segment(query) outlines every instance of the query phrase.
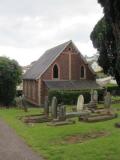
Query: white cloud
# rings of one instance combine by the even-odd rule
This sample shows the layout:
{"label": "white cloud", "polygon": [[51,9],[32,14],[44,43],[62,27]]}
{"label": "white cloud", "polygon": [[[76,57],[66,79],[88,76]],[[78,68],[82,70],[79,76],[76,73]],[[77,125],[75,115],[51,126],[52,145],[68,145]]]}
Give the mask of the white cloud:
{"label": "white cloud", "polygon": [[[0,56],[5,56],[10,58],[13,59],[17,60],[22,66],[26,65],[33,61],[37,60],[45,51],[46,50],[49,48],[53,47],[53,45],[47,45],[49,46],[45,49],[46,48],[18,48],[9,46],[5,47],[6,46],[0,46]],[[92,55],[96,53],[96,51],[92,46],[91,42],[90,41],[87,43],[81,43],[77,42],[75,43],[78,48],[80,51],[84,56],[87,55]],[[53,44],[56,45],[57,45],[57,43]]]}
{"label": "white cloud", "polygon": [[8,46],[5,48],[4,46],[0,46],[0,53],[1,53],[0,55],[3,56],[9,57],[9,58],[13,59],[13,58],[17,60],[19,63],[20,64],[24,66],[26,63],[27,62],[31,62],[38,59],[43,53],[44,51],[44,49],[40,48],[29,48],[31,49],[27,48],[17,48],[9,46]]}
{"label": "white cloud", "polygon": [[91,31],[96,23],[102,16],[102,10],[99,4],[97,4],[97,0],[87,1],[89,0],[75,0],[77,1],[69,0],[57,0],[59,1],[53,0],[24,0],[18,1],[14,0],[8,1],[10,0],[1,0],[0,3],[0,55],[4,54],[7,56],[15,59],[22,65],[28,64],[33,61],[37,58],[47,49],[61,43],[71,39],[75,42],[79,48],[81,52],[85,55],[86,54],[91,55],[96,52],[91,43],[89,37]]}

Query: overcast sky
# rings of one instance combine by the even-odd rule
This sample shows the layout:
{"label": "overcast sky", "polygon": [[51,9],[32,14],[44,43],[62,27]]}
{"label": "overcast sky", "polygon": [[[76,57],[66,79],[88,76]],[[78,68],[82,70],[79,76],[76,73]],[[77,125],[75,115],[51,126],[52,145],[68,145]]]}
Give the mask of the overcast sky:
{"label": "overcast sky", "polygon": [[0,0],[0,56],[5,56],[9,57],[18,61],[20,65],[26,65],[35,60],[39,58],[46,50],[59,44],[69,40],[73,40],[73,41],[82,53],[82,54],[90,56],[96,53],[96,51],[93,47],[91,42],[89,36],[94,26],[97,22],[103,15],[102,9],[96,0]]}

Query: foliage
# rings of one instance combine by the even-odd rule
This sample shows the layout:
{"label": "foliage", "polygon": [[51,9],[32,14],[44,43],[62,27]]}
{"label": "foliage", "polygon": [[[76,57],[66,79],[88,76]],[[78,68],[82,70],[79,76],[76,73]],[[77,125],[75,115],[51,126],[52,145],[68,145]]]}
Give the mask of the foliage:
{"label": "foliage", "polygon": [[116,84],[109,83],[105,86],[108,87],[116,87],[114,86],[118,87],[118,85]]}
{"label": "foliage", "polygon": [[120,95],[120,87],[116,86],[108,86],[107,89],[107,91],[111,93],[113,95],[117,95],[115,96]]}
{"label": "foliage", "polygon": [[102,71],[98,72],[96,72],[96,78],[104,78],[108,76]]}
{"label": "foliage", "polygon": [[[120,22],[120,1],[118,0],[98,0],[98,1],[103,7],[104,11],[105,23],[110,25],[110,27],[107,27],[108,35],[112,35],[113,38],[112,41],[111,40],[111,36],[107,38],[108,42],[113,42],[112,43],[112,47],[110,43],[110,47],[108,46],[108,47],[109,50],[106,52],[106,50],[104,51],[102,56],[100,56],[102,61],[107,63],[108,60],[108,64],[107,67],[110,68],[111,66],[111,71],[112,73],[115,77],[119,86],[120,86],[120,55]],[[106,56],[106,53],[108,55],[112,53],[111,60],[111,64],[109,64],[109,57]],[[107,40],[103,41],[106,45],[106,41]],[[105,48],[104,45],[103,48]],[[111,28],[110,30],[108,29]],[[98,48],[97,46],[96,48]],[[109,48],[111,48],[110,50]],[[105,59],[106,57],[106,61]]]}
{"label": "foliage", "polygon": [[110,23],[106,22],[105,18],[103,17],[95,26],[90,36],[91,39],[95,48],[97,48],[98,51],[100,55],[98,61],[99,65],[103,68],[105,74],[109,74],[113,76],[116,76],[116,71],[117,69],[115,61],[116,62],[115,46],[115,42],[114,37],[112,33],[112,27]]}
{"label": "foliage", "polygon": [[11,60],[8,58],[4,57],[0,57],[0,103],[3,105],[7,106],[11,104],[14,99],[14,98],[16,94],[16,87],[21,81],[21,76],[22,72],[21,68],[15,60]]}
{"label": "foliage", "polygon": [[[68,125],[56,127],[51,126],[53,127],[47,126],[47,124],[46,123],[30,125],[28,126],[18,119],[17,117],[21,116],[26,115],[26,113],[21,110],[15,109],[8,109],[10,110],[1,109],[0,112],[0,117],[6,121],[9,125],[11,127],[15,130],[18,135],[22,137],[25,141],[33,150],[38,152],[39,154],[43,156],[44,159],[55,160],[109,160],[119,160],[120,154],[120,134],[119,129],[114,128],[114,124],[119,121],[119,116],[115,119],[107,121],[95,123],[90,123],[92,124],[80,122],[76,119],[76,124],[72,125]],[[74,135],[78,135],[95,132],[97,131],[104,131],[108,132],[108,135],[101,137],[89,140],[82,143],[76,142],[78,143],[72,143],[74,139]],[[28,113],[27,114],[38,114],[43,112],[42,110],[33,108],[30,108]],[[63,139],[69,136],[73,136],[73,140],[72,138],[70,144],[63,143]],[[113,105],[113,107],[118,108],[120,108],[120,107],[119,103],[118,105]]]}
{"label": "foliage", "polygon": [[[92,91],[88,90],[80,90],[76,91],[72,90],[71,91],[61,90],[49,90],[49,95],[48,93],[49,97],[49,100],[51,103],[52,97],[56,96],[55,97],[57,98],[59,105],[60,103],[69,104],[67,105],[72,104],[76,104],[77,102],[77,98],[78,100],[79,95],[83,95],[84,97],[84,99],[85,103],[89,103],[91,98],[89,97],[91,97],[90,92]],[[101,90],[98,90],[99,100],[100,101],[104,100],[103,99],[103,92],[105,91]]]}
{"label": "foliage", "polygon": [[104,11],[106,19],[111,22],[114,23],[114,24],[119,22],[120,18],[120,1],[118,0],[113,0],[115,1],[111,0],[98,0],[98,4],[99,3],[104,7]]}
{"label": "foliage", "polygon": [[112,96],[112,100],[115,101],[120,101],[120,96]]}

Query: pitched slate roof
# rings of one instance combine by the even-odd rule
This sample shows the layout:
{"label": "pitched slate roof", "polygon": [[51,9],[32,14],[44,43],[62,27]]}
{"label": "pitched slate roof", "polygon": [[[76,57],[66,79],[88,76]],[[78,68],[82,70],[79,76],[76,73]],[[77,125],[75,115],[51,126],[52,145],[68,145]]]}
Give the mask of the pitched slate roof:
{"label": "pitched slate roof", "polygon": [[[64,50],[70,43],[72,43],[78,52],[79,53],[80,53],[76,46],[75,46],[71,40],[69,41],[64,43],[48,50],[37,60],[39,61],[36,61],[30,69],[23,75],[23,79],[39,79],[39,78],[48,68],[56,59]],[[81,54],[80,54],[82,58],[85,62],[86,64],[87,62]],[[91,66],[88,66],[93,73],[95,72],[89,67]]]}
{"label": "pitched slate roof", "polygon": [[77,81],[73,80],[75,81],[63,80],[58,81],[60,80],[58,80],[54,81],[56,80],[52,81],[54,80],[50,81],[46,80],[44,81],[46,85],[48,88],[49,89],[57,89],[61,90],[59,89],[64,90],[75,90],[90,89],[97,89],[101,87],[96,83],[96,81],[90,80],[81,80]]}
{"label": "pitched slate roof", "polygon": [[42,75],[49,66],[50,65],[54,62],[54,61],[62,52],[71,42],[72,41],[68,41],[68,42],[62,44],[48,50],[37,60],[39,61],[35,61],[37,62],[24,74],[23,79],[36,79]]}

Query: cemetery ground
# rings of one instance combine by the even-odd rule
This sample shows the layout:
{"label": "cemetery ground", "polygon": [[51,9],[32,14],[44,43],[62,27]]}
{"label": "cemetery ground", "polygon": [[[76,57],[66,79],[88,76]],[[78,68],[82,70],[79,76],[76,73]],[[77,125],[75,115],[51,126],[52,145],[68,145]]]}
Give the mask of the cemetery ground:
{"label": "cemetery ground", "polygon": [[9,109],[0,109],[0,118],[2,118],[9,126],[15,130],[18,135],[22,137],[25,141],[33,150],[37,152],[45,158],[43,159],[54,160],[119,160],[120,158],[120,130],[119,128],[115,128],[115,124],[116,122],[120,122],[120,104],[111,105],[118,110],[118,117],[115,119],[110,120],[106,121],[93,123],[79,122],[77,117],[76,119],[75,117],[76,123],[74,123],[76,124],[53,127],[55,126],[47,126],[46,123],[40,123],[31,125],[27,125],[22,122],[18,117],[21,116],[28,114],[38,114],[40,113],[40,109],[30,108],[28,112],[28,113],[23,112],[23,110],[13,108]]}

